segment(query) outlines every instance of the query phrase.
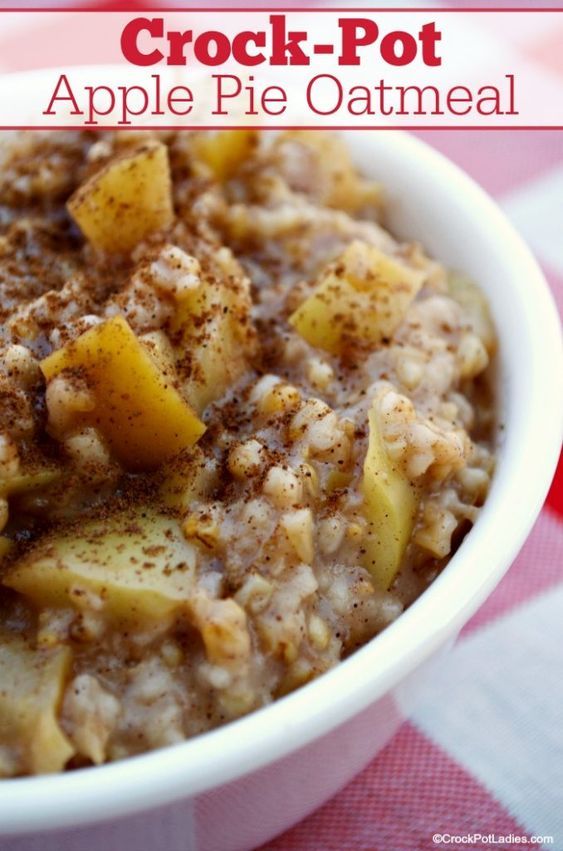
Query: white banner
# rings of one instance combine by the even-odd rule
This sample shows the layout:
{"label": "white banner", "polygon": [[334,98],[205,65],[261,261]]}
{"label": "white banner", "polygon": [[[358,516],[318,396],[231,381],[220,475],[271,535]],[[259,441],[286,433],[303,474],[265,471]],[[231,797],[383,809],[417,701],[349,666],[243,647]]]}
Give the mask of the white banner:
{"label": "white banner", "polygon": [[[0,11],[0,123],[2,127],[231,127],[236,126],[373,128],[563,127],[563,76],[546,68],[542,74],[517,46],[519,34],[533,28],[562,33],[560,53],[563,49],[563,11],[433,9],[277,10],[240,9],[127,12],[95,11]],[[19,54],[30,58],[33,77],[10,74]]]}

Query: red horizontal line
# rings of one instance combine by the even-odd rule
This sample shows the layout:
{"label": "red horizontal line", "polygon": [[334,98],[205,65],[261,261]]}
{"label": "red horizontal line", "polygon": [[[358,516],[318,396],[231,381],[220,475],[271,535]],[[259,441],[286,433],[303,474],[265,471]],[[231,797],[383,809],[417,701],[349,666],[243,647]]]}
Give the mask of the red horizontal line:
{"label": "red horizontal line", "polygon": [[252,125],[126,125],[52,125],[45,124],[41,125],[0,125],[0,131],[17,130],[75,130],[101,132],[108,130],[217,130],[226,129],[245,130],[298,130],[302,129],[311,130],[348,130],[371,131],[407,130],[432,130],[455,131],[477,130],[481,131],[556,130],[563,130],[563,125],[429,125],[377,125],[367,126],[345,125]]}
{"label": "red horizontal line", "polygon": [[148,12],[194,12],[198,13],[229,12],[241,13],[262,12],[322,13],[334,12],[339,13],[389,13],[393,12],[410,13],[491,13],[496,12],[535,13],[563,12],[563,7],[548,8],[497,7],[475,7],[457,8],[447,7],[443,8],[431,7],[394,7],[371,8],[361,7],[357,8],[341,7],[329,8],[321,7],[237,7],[222,6],[224,7],[143,7],[136,8],[128,7],[113,7],[109,9],[88,9],[81,7],[27,7],[23,8],[13,7],[0,8],[0,12],[18,13],[41,12],[119,13],[133,13],[142,14]]}

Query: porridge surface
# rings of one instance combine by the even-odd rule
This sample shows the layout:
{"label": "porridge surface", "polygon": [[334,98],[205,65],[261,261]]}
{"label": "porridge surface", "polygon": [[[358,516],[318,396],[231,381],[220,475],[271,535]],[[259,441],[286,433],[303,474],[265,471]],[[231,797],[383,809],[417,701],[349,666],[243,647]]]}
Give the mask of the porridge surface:
{"label": "porridge surface", "polygon": [[394,621],[440,572],[478,516],[493,472],[490,367],[496,341],[484,298],[474,285],[427,256],[419,244],[399,242],[385,229],[385,189],[359,176],[340,141],[316,131],[257,136],[243,130],[213,134],[28,134],[5,138],[0,151],[0,777],[54,771],[111,760],[181,741],[267,704],[326,671]]}

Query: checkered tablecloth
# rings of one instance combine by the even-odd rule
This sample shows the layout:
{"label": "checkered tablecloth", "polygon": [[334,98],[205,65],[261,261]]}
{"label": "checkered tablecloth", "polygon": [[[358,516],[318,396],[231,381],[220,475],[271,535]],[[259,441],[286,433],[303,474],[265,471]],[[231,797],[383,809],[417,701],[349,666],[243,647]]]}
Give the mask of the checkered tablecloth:
{"label": "checkered tablecloth", "polygon": [[[432,834],[489,834],[523,836],[553,836],[553,842],[542,847],[563,851],[563,470],[561,466],[544,509],[520,555],[499,587],[467,626],[450,654],[429,678],[419,707],[377,758],[351,784],[315,814],[267,846],[269,851],[421,851],[433,848]],[[532,247],[544,269],[561,310],[563,306],[563,131],[435,132],[418,134],[461,166],[492,194]],[[535,29],[523,36],[509,29],[495,35],[525,53],[536,73],[558,86],[563,95],[563,13],[560,31]],[[511,847],[504,844],[464,844],[449,847]],[[6,57],[0,33],[0,66],[6,67]],[[546,0],[540,5],[553,6],[552,0]],[[484,5],[477,0],[463,5]]]}

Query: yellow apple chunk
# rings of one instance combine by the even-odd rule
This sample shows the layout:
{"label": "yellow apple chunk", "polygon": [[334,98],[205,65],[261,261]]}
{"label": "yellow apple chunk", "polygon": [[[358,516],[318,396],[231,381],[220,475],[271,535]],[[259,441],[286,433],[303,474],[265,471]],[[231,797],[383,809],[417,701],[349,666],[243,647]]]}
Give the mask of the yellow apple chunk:
{"label": "yellow apple chunk", "polygon": [[478,286],[470,279],[463,275],[453,272],[448,277],[448,287],[451,297],[461,305],[474,333],[479,336],[489,355],[493,353],[496,347],[496,333],[487,298]]}
{"label": "yellow apple chunk", "polygon": [[71,652],[69,648],[58,648],[54,650],[34,650],[20,637],[3,630],[0,633],[0,748],[12,757],[14,773],[47,773],[61,771],[75,751],[59,725],[57,715],[71,667]]}
{"label": "yellow apple chunk", "polygon": [[10,568],[3,580],[5,585],[18,591],[39,607],[91,609],[97,612],[97,607],[111,619],[142,627],[168,621],[187,604],[194,582],[196,551],[184,538],[178,521],[163,514],[138,509],[124,511],[107,519],[90,521],[77,530],[47,537]]}
{"label": "yellow apple chunk", "polygon": [[158,366],[123,317],[117,316],[88,330],[75,340],[50,355],[41,362],[41,369],[48,382],[65,371],[83,378],[95,399],[95,410],[83,415],[87,424],[97,427],[107,440],[115,455],[128,469],[154,469],[184,448],[192,446],[205,431],[205,427],[172,384],[170,379]]}
{"label": "yellow apple chunk", "polygon": [[14,542],[8,537],[0,534],[0,561],[7,555],[10,553],[13,548]]}
{"label": "yellow apple chunk", "polygon": [[393,462],[386,451],[380,430],[377,410],[373,405],[369,413],[369,442],[363,470],[363,476],[361,488],[364,500],[364,512],[368,522],[368,533],[364,544],[366,551],[363,563],[381,589],[388,589],[401,566],[406,547],[411,535],[417,507],[417,498],[416,491],[406,476]]}
{"label": "yellow apple chunk", "polygon": [[359,343],[374,348],[384,340],[391,337],[401,322],[407,309],[421,287],[424,279],[424,273],[409,267],[368,244],[357,241],[349,245],[340,257],[323,274],[314,291],[291,316],[289,322],[310,345],[339,355],[350,344]]}
{"label": "yellow apple chunk", "polygon": [[194,503],[210,496],[213,488],[217,483],[218,476],[217,467],[211,463],[206,458],[200,448],[196,446],[190,453],[183,454],[175,458],[173,462],[163,468],[163,477],[159,492],[164,505],[176,512],[184,513],[190,509]]}
{"label": "yellow apple chunk", "polygon": [[242,284],[238,287],[205,280],[196,289],[187,295],[179,306],[172,324],[172,333],[176,347],[179,374],[182,375],[182,362],[186,355],[189,366],[189,376],[181,382],[185,393],[195,412],[201,413],[209,403],[221,397],[245,368],[249,346],[247,319],[250,305],[249,296]]}
{"label": "yellow apple chunk", "polygon": [[40,490],[52,484],[59,479],[61,474],[59,470],[45,468],[45,469],[34,471],[21,472],[15,475],[0,479],[0,497],[4,497]]}
{"label": "yellow apple chunk", "polygon": [[151,141],[133,151],[116,158],[78,188],[68,202],[68,210],[88,241],[97,248],[113,253],[126,253],[152,232],[168,227],[173,220],[172,190],[167,146],[159,142]]}
{"label": "yellow apple chunk", "polygon": [[219,181],[227,180],[243,163],[250,155],[254,147],[256,136],[255,132],[251,130],[222,130],[211,133],[197,133],[192,136],[193,147],[196,158],[202,161],[211,171],[214,177]]}
{"label": "yellow apple chunk", "polygon": [[[353,213],[363,208],[369,207],[378,210],[383,206],[383,195],[381,186],[360,176],[353,162],[347,146],[339,136],[327,133],[320,133],[316,130],[301,130],[288,130],[278,135],[274,143],[274,151],[282,157],[282,169],[284,164],[283,151],[287,144],[297,145],[309,154],[303,166],[303,170],[314,188],[314,197],[323,205]],[[296,157],[291,156],[292,163]]]}

